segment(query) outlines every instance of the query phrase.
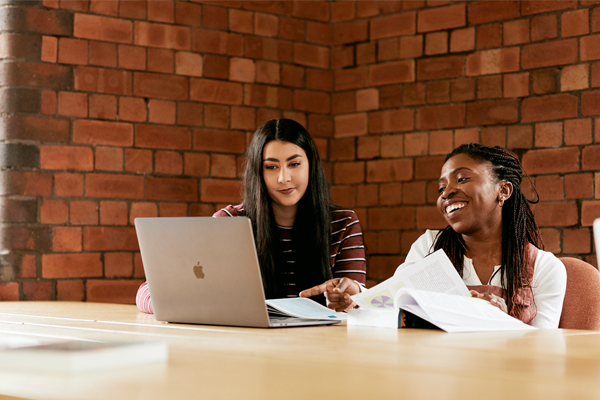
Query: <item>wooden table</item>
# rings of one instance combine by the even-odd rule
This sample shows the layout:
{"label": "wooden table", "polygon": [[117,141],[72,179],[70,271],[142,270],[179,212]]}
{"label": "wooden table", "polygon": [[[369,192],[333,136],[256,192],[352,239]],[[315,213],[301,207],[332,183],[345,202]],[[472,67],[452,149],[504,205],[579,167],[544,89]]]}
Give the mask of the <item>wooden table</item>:
{"label": "wooden table", "polygon": [[192,398],[215,399],[380,399],[384,398],[423,399],[573,399],[600,398],[600,332],[553,330],[452,334],[431,330],[370,328],[365,327],[329,326],[278,329],[260,329],[156,323],[153,316],[138,312],[135,306],[87,303],[41,302],[0,302],[0,335],[29,335],[45,342],[68,339],[113,341],[132,340],[157,340],[169,343],[169,362],[92,373],[72,374],[22,372],[0,369],[0,395],[45,399],[185,399]]}

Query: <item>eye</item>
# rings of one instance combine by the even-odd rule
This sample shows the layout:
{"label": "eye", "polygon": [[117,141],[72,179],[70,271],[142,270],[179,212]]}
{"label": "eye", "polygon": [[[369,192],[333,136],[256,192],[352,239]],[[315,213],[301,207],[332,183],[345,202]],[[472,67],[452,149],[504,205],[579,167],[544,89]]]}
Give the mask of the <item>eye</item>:
{"label": "eye", "polygon": [[291,167],[296,167],[301,165],[300,162],[293,162],[295,163],[291,163],[290,166]]}
{"label": "eye", "polygon": [[469,179],[468,177],[460,177],[462,178],[458,178],[457,182],[459,183],[463,183]]}
{"label": "eye", "polygon": [[264,168],[268,170],[275,170],[277,167],[274,165],[265,165]]}
{"label": "eye", "polygon": [[445,189],[445,187],[441,187],[438,189],[438,193],[441,194],[442,194],[442,193]]}

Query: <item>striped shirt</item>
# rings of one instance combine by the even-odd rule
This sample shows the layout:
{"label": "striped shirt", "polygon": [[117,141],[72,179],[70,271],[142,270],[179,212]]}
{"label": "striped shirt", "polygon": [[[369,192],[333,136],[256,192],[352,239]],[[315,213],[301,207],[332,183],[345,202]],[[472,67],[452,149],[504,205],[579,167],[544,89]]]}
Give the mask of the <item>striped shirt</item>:
{"label": "striped shirt", "polygon": [[[346,277],[354,280],[364,286],[366,279],[366,268],[365,251],[361,227],[354,210],[332,207],[331,214],[332,218],[331,263],[332,274],[334,278]],[[292,237],[293,227],[278,227],[278,236],[282,243],[282,248],[284,265],[281,266],[282,281],[286,288],[287,297],[297,297],[298,293],[306,288],[297,287],[297,271],[292,248]],[[145,281],[138,290],[136,298],[136,304],[141,311],[148,313],[153,313],[152,304],[147,284]],[[243,204],[233,206],[228,206],[215,213],[212,217],[233,217],[245,215]]]}

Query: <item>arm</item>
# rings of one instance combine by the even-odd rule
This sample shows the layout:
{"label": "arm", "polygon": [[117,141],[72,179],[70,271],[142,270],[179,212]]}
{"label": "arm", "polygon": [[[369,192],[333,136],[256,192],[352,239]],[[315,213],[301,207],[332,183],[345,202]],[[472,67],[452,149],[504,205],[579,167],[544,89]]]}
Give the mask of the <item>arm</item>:
{"label": "arm", "polygon": [[535,265],[532,286],[536,310],[536,314],[532,322],[532,325],[539,328],[557,328],[559,323],[566,287],[566,271],[562,262],[551,253],[539,250]]}
{"label": "arm", "polygon": [[136,297],[136,305],[140,311],[151,314],[153,314],[153,309],[148,286],[146,281],[140,285]]}

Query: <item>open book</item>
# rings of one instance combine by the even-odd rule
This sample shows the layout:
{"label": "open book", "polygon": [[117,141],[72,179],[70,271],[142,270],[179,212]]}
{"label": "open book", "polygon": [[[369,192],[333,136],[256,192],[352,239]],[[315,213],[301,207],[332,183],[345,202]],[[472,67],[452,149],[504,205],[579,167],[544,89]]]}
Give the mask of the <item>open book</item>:
{"label": "open book", "polygon": [[351,297],[360,308],[349,312],[348,325],[365,325],[395,327],[400,327],[399,310],[404,310],[448,332],[456,332],[536,329],[508,315],[485,301],[471,297],[468,289],[442,249],[411,265],[404,267],[391,278],[361,293]]}
{"label": "open book", "polygon": [[298,298],[283,298],[266,300],[269,315],[274,315],[278,316],[304,318],[309,319],[344,320],[347,318],[347,313],[336,312],[310,299],[297,297]]}

